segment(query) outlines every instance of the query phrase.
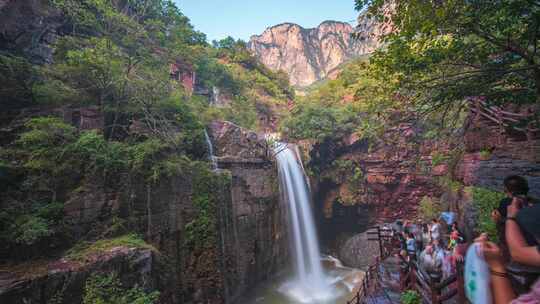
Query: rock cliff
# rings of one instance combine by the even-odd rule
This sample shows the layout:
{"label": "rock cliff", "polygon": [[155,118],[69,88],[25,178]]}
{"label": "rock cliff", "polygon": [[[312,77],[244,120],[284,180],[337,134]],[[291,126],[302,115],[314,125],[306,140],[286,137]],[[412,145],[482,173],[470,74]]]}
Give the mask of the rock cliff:
{"label": "rock cliff", "polygon": [[[432,166],[432,153],[445,147],[437,146],[434,142],[422,140],[420,131],[414,123],[408,122],[403,122],[393,127],[388,129],[383,136],[374,141],[360,140],[353,135],[339,143],[326,143],[316,146],[311,153],[310,167],[319,167],[320,173],[315,179],[317,203],[321,209],[321,217],[337,222],[343,221],[339,216],[346,216],[352,212],[357,215],[355,220],[360,220],[365,211],[355,209],[367,207],[371,212],[370,216],[364,220],[374,223],[390,222],[396,219],[410,217],[416,213],[417,203],[425,196],[436,196],[439,192],[435,177],[447,174],[447,166]],[[349,207],[354,210],[340,210]]]}
{"label": "rock cliff", "polygon": [[[349,258],[350,251],[348,246],[359,248],[352,239],[343,239],[346,235],[364,231],[369,224],[388,222],[398,219],[412,219],[421,214],[420,202],[424,197],[440,202],[445,209],[456,213],[467,237],[474,237],[478,213],[468,187],[477,187],[503,192],[503,179],[510,175],[521,175],[528,180],[531,197],[539,197],[540,173],[540,132],[526,132],[504,127],[487,118],[470,113],[458,140],[452,141],[425,138],[426,131],[415,121],[403,121],[388,129],[378,139],[359,140],[353,135],[336,142],[327,142],[313,146],[305,145],[310,157],[308,166],[317,173],[312,176],[315,201],[322,227],[321,232],[325,245],[334,250],[341,248],[340,257],[347,265],[356,265],[357,261]],[[536,113],[535,109],[524,109],[520,111],[505,109],[515,113],[512,117],[517,117],[520,112]]]}
{"label": "rock cliff", "polygon": [[92,256],[85,262],[63,259],[51,262],[47,265],[42,267],[36,267],[36,262],[26,269],[20,268],[15,272],[4,271],[0,273],[0,300],[4,303],[18,304],[37,303],[82,303],[83,293],[82,291],[85,287],[85,282],[92,274],[101,273],[116,273],[124,286],[137,286],[145,290],[161,290],[160,299],[163,303],[178,303],[174,287],[174,280],[163,257],[158,253],[150,249],[137,248],[122,246],[118,246]]}
{"label": "rock cliff", "polygon": [[46,1],[37,0],[19,1],[10,1],[4,0],[0,2],[0,31],[0,49],[22,55],[26,56],[32,63],[51,63],[53,58],[53,50],[51,46],[63,32],[62,27],[66,23],[59,12],[51,8]]}
{"label": "rock cliff", "polygon": [[277,169],[268,151],[264,137],[228,122],[217,121],[211,124],[209,133],[214,143],[219,170],[226,170],[231,173],[230,198],[222,203],[219,210],[220,218],[220,237],[222,244],[222,258],[227,272],[224,276],[226,288],[224,292],[228,303],[233,302],[260,282],[277,274],[289,262],[286,215],[286,209],[280,199]]}
{"label": "rock cliff", "polygon": [[354,40],[350,35],[355,32],[354,27],[346,23],[333,21],[325,21],[316,28],[306,29],[296,24],[286,23],[270,27],[260,35],[252,36],[248,44],[249,48],[262,63],[274,70],[283,70],[290,75],[291,84],[300,87],[304,87],[325,78],[334,71],[343,63],[357,56],[371,52],[373,47],[360,41]]}
{"label": "rock cliff", "polygon": [[292,85],[299,87],[306,87],[320,80],[336,75],[339,70],[340,65],[354,58],[371,53],[381,45],[380,37],[392,29],[388,24],[380,24],[363,14],[358,17],[358,25],[354,27],[347,23],[335,21],[325,21],[315,28],[307,29],[292,23],[285,23],[268,28],[262,34],[252,36],[248,44],[249,48],[258,59],[268,67],[274,70],[282,70],[288,73]]}
{"label": "rock cliff", "polygon": [[[125,248],[115,250],[93,257],[91,262],[83,265],[66,261],[62,253],[41,261],[20,261],[11,266],[0,261],[0,303],[45,303],[59,292],[66,292],[63,303],[80,303],[85,279],[94,273],[116,272],[128,288],[136,284],[161,292],[161,303],[231,303],[254,285],[275,274],[288,262],[288,250],[284,209],[280,207],[277,170],[268,152],[265,140],[254,133],[227,122],[214,122],[209,130],[216,152],[220,170],[202,176],[195,168],[167,176],[151,183],[143,179],[121,174],[116,181],[105,184],[100,180],[87,177],[77,190],[67,195],[64,207],[66,227],[73,240],[95,240],[111,234],[134,233],[144,236],[145,241],[155,248],[155,252]],[[215,206],[208,215],[210,222],[205,240],[200,236],[190,240],[189,224],[195,222],[201,213],[197,200],[200,196],[200,182],[212,188],[207,194]],[[72,111],[56,110],[49,112],[72,122]],[[46,269],[42,272],[32,271],[27,275],[17,269]],[[98,114],[93,121],[86,121],[93,126],[103,118]],[[10,125],[19,126],[18,119],[12,119]],[[66,247],[71,243],[69,238],[60,245]],[[141,262],[141,269],[130,266]],[[43,114],[44,109],[35,113]]]}

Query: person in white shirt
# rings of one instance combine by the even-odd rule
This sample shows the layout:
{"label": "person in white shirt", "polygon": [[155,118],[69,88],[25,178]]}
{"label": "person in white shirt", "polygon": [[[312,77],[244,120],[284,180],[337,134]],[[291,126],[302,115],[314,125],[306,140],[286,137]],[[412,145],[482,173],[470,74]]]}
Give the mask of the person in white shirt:
{"label": "person in white shirt", "polygon": [[440,229],[441,231],[441,226],[437,219],[433,219],[432,222],[430,229],[431,239],[432,241],[439,240],[440,240],[441,236],[441,234]]}

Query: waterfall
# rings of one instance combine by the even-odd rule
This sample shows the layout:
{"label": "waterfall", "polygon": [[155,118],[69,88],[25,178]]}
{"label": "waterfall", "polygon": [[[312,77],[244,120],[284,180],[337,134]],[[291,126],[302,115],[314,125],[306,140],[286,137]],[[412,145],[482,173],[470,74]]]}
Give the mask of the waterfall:
{"label": "waterfall", "polygon": [[214,155],[213,146],[207,131],[205,128],[204,133],[207,146],[207,150],[209,155],[209,159],[212,165],[212,169],[215,170],[219,169],[218,168],[217,160],[215,156]]}
{"label": "waterfall", "polygon": [[323,272],[319,247],[313,216],[310,203],[310,195],[307,180],[298,159],[292,149],[284,144],[278,144],[275,150],[282,193],[288,205],[290,229],[292,233],[291,250],[293,253],[295,265],[295,277],[294,281],[288,283],[283,286],[282,291],[299,302],[306,303],[319,303],[333,296],[333,291],[327,278]]}
{"label": "waterfall", "polygon": [[215,106],[220,106],[220,90],[218,87],[214,86],[212,88],[212,94],[211,98],[210,105]]}

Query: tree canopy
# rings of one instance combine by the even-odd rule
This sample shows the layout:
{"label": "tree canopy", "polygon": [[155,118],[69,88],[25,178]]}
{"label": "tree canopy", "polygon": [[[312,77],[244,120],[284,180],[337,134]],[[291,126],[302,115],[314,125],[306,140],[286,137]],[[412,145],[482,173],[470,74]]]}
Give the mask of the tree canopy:
{"label": "tree canopy", "polygon": [[517,103],[540,103],[540,56],[537,51],[540,35],[540,2],[531,0],[475,0],[471,1],[459,0],[427,1],[356,0],[356,8],[384,22],[390,22],[395,30],[384,37],[385,46],[374,54],[370,62],[385,75],[395,76],[398,81],[399,92],[417,102],[420,110],[431,111],[445,110],[449,107],[464,104],[468,97],[483,96],[492,104]]}

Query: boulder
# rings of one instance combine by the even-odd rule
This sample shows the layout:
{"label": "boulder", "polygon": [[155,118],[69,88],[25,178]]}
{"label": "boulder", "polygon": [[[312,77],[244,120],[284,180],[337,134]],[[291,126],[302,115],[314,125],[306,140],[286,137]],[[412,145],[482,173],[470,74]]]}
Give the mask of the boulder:
{"label": "boulder", "polygon": [[377,258],[379,255],[379,247],[378,242],[374,241],[368,241],[368,236],[367,232],[363,232],[365,233],[360,233],[348,239],[344,244],[339,250],[339,260],[341,260],[345,266],[357,268],[361,269],[365,269],[375,263]]}

